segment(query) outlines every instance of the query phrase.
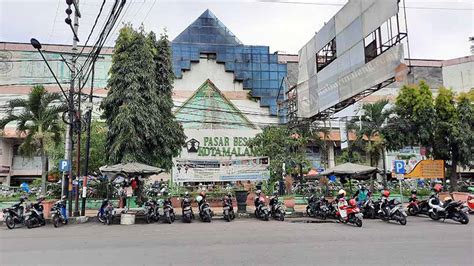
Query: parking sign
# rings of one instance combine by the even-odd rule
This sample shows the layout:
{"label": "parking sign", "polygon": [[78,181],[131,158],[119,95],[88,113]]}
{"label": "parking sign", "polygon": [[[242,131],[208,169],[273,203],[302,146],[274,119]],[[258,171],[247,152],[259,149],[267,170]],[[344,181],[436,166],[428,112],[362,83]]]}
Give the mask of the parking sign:
{"label": "parking sign", "polygon": [[69,171],[70,167],[70,162],[67,160],[61,160],[59,163],[59,171],[64,172],[65,172]]}
{"label": "parking sign", "polygon": [[394,166],[395,174],[405,174],[405,161],[401,160],[395,160],[394,162]]}

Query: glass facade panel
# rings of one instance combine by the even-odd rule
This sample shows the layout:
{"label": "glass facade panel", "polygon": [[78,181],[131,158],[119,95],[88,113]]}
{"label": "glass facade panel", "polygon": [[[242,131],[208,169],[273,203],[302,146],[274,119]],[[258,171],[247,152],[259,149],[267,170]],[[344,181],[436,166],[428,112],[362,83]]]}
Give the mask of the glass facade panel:
{"label": "glass facade panel", "polygon": [[234,72],[235,79],[243,81],[244,88],[251,89],[253,97],[260,97],[260,103],[262,107],[269,107],[272,114],[277,115],[277,110],[276,103],[281,81],[286,76],[287,70],[286,64],[278,64],[278,55],[274,54],[269,54],[269,46],[248,46],[243,44],[207,9],[203,14],[171,42],[173,67],[176,78],[182,78],[182,70],[189,70],[191,66],[191,61],[198,61],[201,54],[211,53],[216,54],[216,60],[221,63],[225,63],[225,70]]}

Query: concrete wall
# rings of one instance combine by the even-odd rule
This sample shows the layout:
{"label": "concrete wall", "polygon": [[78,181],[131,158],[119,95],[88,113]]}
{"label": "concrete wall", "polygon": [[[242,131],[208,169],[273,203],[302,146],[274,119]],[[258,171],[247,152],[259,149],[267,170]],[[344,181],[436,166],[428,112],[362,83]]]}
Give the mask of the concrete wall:
{"label": "concrete wall", "polygon": [[[450,88],[457,92],[466,92],[473,88],[474,88],[474,60],[472,61],[454,65],[447,65],[443,67],[442,73],[443,79],[443,83],[445,87]],[[474,59],[474,56],[471,57]]]}

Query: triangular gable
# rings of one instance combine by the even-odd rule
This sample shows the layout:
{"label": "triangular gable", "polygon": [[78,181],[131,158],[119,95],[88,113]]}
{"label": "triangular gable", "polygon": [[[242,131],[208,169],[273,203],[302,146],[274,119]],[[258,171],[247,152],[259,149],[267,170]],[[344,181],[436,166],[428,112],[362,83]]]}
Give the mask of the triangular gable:
{"label": "triangular gable", "polygon": [[232,102],[228,100],[216,86],[208,79],[195,91],[193,95],[184,102],[183,105],[176,110],[175,115],[178,121],[180,121],[185,129],[244,129],[246,128],[253,129],[257,128]]}
{"label": "triangular gable", "polygon": [[190,25],[181,33],[173,40],[173,43],[191,43],[214,44],[243,45],[237,38],[208,8],[204,13],[203,13]]}

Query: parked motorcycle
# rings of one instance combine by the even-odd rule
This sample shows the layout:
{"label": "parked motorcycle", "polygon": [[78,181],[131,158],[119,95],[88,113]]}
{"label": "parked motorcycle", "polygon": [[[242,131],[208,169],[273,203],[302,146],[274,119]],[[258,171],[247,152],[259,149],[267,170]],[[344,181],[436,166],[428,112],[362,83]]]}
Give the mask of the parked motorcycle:
{"label": "parked motorcycle", "polygon": [[144,206],[145,220],[147,224],[151,222],[155,222],[159,220],[159,205],[157,201],[153,199],[149,199],[149,200],[145,202]]}
{"label": "parked motorcycle", "polygon": [[174,222],[175,220],[175,215],[173,207],[170,198],[167,199],[163,201],[163,221],[168,223],[170,224]]}
{"label": "parked motorcycle", "polygon": [[68,224],[68,220],[63,214],[63,210],[65,210],[66,206],[66,202],[63,200],[59,200],[52,206],[51,211],[51,216],[54,227],[57,227],[62,224]]}
{"label": "parked motorcycle", "polygon": [[361,206],[361,210],[363,214],[363,217],[366,218],[375,219],[377,216],[378,211],[380,207],[380,202],[374,202],[370,196],[366,201],[362,202]]}
{"label": "parked motorcycle", "polygon": [[230,222],[230,221],[235,219],[235,214],[233,208],[232,199],[230,196],[226,195],[223,199],[223,216],[226,221]]}
{"label": "parked motorcycle", "polygon": [[196,199],[198,203],[199,207],[199,213],[200,219],[204,222],[211,222],[212,220],[213,213],[208,202],[207,203],[206,199],[201,196],[198,196]]}
{"label": "parked motorcycle", "polygon": [[100,208],[99,208],[97,216],[98,220],[104,224],[110,225],[112,223],[114,214],[115,214],[114,207],[111,202],[107,199],[104,199],[102,203]]}
{"label": "parked motorcycle", "polygon": [[[338,220],[343,223],[349,223],[354,224],[358,227],[362,227],[363,221],[362,223],[363,217],[363,216],[360,210],[357,206],[355,199],[350,199],[348,205],[340,208],[336,213]],[[346,216],[344,219],[341,215],[342,210],[346,212]]]}
{"label": "parked motorcycle", "polygon": [[317,204],[317,200],[315,196],[313,195],[311,195],[308,199],[308,205],[306,207],[306,214],[311,217],[315,217],[316,215]]}
{"label": "parked motorcycle", "polygon": [[469,219],[468,214],[469,210],[468,207],[463,206],[463,203],[459,201],[454,201],[451,199],[446,200],[441,208],[431,208],[429,211],[429,217],[434,220],[444,219],[451,219],[458,222],[462,224],[469,224]]}
{"label": "parked motorcycle", "polygon": [[429,215],[429,212],[430,208],[427,200],[421,200],[423,201],[418,200],[417,196],[416,195],[412,195],[409,200],[409,203],[407,207],[407,213],[412,216],[417,216],[415,215],[422,214]]}
{"label": "parked motorcycle", "polygon": [[182,201],[182,221],[187,223],[191,223],[192,219],[194,219],[194,216],[191,205],[191,200],[190,198],[185,196]]}
{"label": "parked motorcycle", "polygon": [[265,204],[265,198],[262,196],[261,195],[258,199],[259,204],[258,205],[255,211],[255,216],[260,219],[264,219],[262,220],[267,221],[269,220],[269,209]]}
{"label": "parked motorcycle", "polygon": [[278,199],[278,195],[276,193],[270,200],[270,204],[269,202],[270,208],[270,213],[272,218],[277,219],[280,221],[284,221],[285,213],[285,212],[284,208],[282,204]]}
{"label": "parked motorcycle", "polygon": [[406,219],[407,215],[403,208],[402,203],[395,199],[391,199],[393,200],[388,201],[387,206],[384,206],[385,210],[381,208],[378,213],[380,218],[384,221],[387,221],[394,220],[398,222],[402,225],[406,225],[407,221]]}
{"label": "parked motorcycle", "polygon": [[45,198],[38,198],[36,202],[27,205],[26,210],[24,215],[25,217],[25,225],[30,229],[37,225],[42,226],[44,226],[46,223],[43,212],[44,209],[42,203],[44,199]]}
{"label": "parked motorcycle", "polygon": [[3,215],[6,226],[10,229],[14,229],[17,224],[24,224],[25,218],[24,214],[26,205],[26,197],[20,197],[20,202],[13,205],[12,207],[3,209],[4,217]]}

